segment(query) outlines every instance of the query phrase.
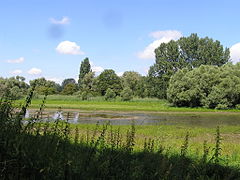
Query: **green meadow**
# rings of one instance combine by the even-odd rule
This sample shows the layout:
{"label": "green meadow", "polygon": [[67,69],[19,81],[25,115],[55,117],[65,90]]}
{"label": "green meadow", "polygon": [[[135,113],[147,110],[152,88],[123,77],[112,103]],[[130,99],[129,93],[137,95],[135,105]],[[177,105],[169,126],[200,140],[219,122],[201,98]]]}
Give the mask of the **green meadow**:
{"label": "green meadow", "polygon": [[[122,101],[117,99],[112,101],[107,101],[102,97],[94,97],[86,101],[83,101],[77,96],[51,95],[49,95],[46,102],[45,107],[51,109],[58,109],[56,108],[68,109],[92,110],[127,111],[132,111],[165,112],[240,112],[238,109],[223,110],[219,110],[203,108],[176,107],[171,106],[166,100],[160,100],[156,98],[145,98],[143,99],[139,98],[135,98],[130,101]],[[33,99],[30,108],[38,108],[42,102],[43,96],[39,95],[38,98]],[[16,106],[24,102],[23,98],[22,100],[16,100]]]}
{"label": "green meadow", "polygon": [[[164,152],[171,154],[176,154],[180,153],[182,145],[183,145],[186,135],[189,134],[189,140],[187,156],[194,159],[199,159],[203,156],[204,152],[204,141],[209,150],[209,158],[213,157],[216,140],[216,128],[191,127],[187,126],[169,125],[157,125],[159,126],[151,125],[141,125],[139,126],[135,126],[136,130],[134,151],[141,151],[144,147],[145,141],[150,139],[154,141],[154,143],[158,145],[157,147],[164,147]],[[240,126],[220,126],[221,140],[221,164],[228,164],[232,166],[239,167],[240,157]],[[90,124],[85,125],[81,124],[71,125],[72,132],[74,132],[74,129],[77,128],[84,134],[92,134],[96,128],[96,125]],[[130,128],[130,126],[124,125],[115,125],[110,127],[108,133],[110,133],[110,129],[115,130],[119,129],[122,136],[125,136]],[[84,135],[83,138],[88,139]],[[101,127],[100,125],[99,130],[100,132]]]}

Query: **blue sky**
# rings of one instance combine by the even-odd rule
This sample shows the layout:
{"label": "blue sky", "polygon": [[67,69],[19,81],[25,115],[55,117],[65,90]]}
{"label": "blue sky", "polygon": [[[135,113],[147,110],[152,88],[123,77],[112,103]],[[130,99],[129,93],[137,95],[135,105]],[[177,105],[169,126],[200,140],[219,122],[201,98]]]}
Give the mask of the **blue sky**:
{"label": "blue sky", "polygon": [[145,75],[150,65],[154,64],[154,58],[153,49],[163,42],[189,35],[196,32],[201,37],[208,36],[219,41],[226,47],[231,48],[231,53],[233,61],[240,60],[240,12],[239,14],[240,1],[236,0],[204,0],[200,1],[180,0],[121,0],[117,1],[103,0],[90,0],[86,1],[76,0],[0,0],[0,77],[7,77],[19,75],[26,77],[27,80],[42,77],[60,82],[66,78],[77,78],[79,71],[80,63],[85,57],[89,57],[94,70],[98,74],[104,69],[113,69],[119,74],[125,71],[133,70]]}

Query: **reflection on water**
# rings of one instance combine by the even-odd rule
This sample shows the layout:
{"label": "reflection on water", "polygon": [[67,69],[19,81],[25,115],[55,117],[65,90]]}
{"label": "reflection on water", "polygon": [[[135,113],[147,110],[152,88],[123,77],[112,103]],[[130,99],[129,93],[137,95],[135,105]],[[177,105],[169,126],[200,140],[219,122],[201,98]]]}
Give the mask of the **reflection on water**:
{"label": "reflection on water", "polygon": [[53,120],[57,120],[57,119],[61,120],[65,120],[64,119],[63,115],[61,111],[58,111],[54,113],[52,117]]}
{"label": "reflection on water", "polygon": [[79,113],[78,112],[76,113],[75,114],[73,121],[75,123],[77,123],[79,118]]}
{"label": "reflection on water", "polygon": [[25,118],[30,118],[30,115],[28,109],[27,111],[26,109]]}
{"label": "reflection on water", "polygon": [[[95,124],[98,122],[101,124],[105,123],[109,121],[113,125],[128,125],[132,124],[133,119],[136,125],[181,125],[194,126],[211,127],[215,127],[218,125],[240,125],[240,113],[194,113],[190,114],[186,113],[181,113],[177,114],[173,113],[142,113],[120,112],[84,112],[78,111],[80,112],[50,111],[45,111],[42,115],[42,120],[47,120],[51,121],[59,119],[60,120],[67,120],[71,123],[90,124]],[[34,111],[27,111],[25,117],[29,118],[34,115]]]}

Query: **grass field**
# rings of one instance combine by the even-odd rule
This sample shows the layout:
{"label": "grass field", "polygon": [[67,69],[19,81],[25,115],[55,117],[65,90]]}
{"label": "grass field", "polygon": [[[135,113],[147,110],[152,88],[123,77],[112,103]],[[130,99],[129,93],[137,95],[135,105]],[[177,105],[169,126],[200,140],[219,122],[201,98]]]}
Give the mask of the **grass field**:
{"label": "grass field", "polygon": [[[79,97],[75,96],[52,95],[49,95],[46,102],[46,108],[54,108],[56,109],[60,107],[64,109],[69,109],[92,110],[99,110],[122,111],[141,111],[164,112],[222,112],[220,111],[229,112],[240,112],[240,110],[235,109],[229,110],[219,110],[203,108],[186,108],[172,107],[166,100],[152,99],[153,98],[138,99],[136,98],[130,101],[126,102],[118,100],[112,101],[106,101],[101,97],[96,97],[91,99],[87,101],[81,101]],[[42,102],[43,96],[39,96],[37,99],[33,99],[30,107],[33,108],[38,108],[39,106]],[[23,100],[19,100],[15,102],[19,105],[25,101]]]}

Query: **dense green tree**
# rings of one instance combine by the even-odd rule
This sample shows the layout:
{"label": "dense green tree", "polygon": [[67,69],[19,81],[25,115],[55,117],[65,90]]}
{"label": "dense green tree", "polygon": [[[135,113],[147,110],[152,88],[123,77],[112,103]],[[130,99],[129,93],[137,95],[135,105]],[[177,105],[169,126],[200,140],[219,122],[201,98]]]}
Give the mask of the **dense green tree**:
{"label": "dense green tree", "polygon": [[93,91],[94,82],[95,74],[94,72],[90,72],[86,74],[85,75],[82,80],[82,90],[87,91]]}
{"label": "dense green tree", "polygon": [[171,77],[171,78],[167,92],[168,100],[172,103],[177,106],[198,107],[219,108],[217,109],[226,108],[233,108],[240,103],[240,64],[235,65],[227,64],[222,67],[203,65],[198,68],[191,70],[185,68],[179,71]]}
{"label": "dense green tree", "polygon": [[80,95],[81,100],[88,100],[93,96],[91,92],[85,91],[81,91],[79,95]]}
{"label": "dense green tree", "polygon": [[81,86],[82,80],[87,73],[91,72],[91,67],[90,62],[88,58],[86,58],[81,62],[80,69],[79,77],[78,84],[81,89]]}
{"label": "dense green tree", "polygon": [[65,95],[73,95],[77,90],[77,85],[72,83],[70,83],[66,85],[65,84],[64,88],[61,93]]}
{"label": "dense green tree", "polygon": [[64,79],[61,85],[61,88],[64,89],[64,87],[68,84],[76,84],[76,83],[75,79],[71,78],[66,78],[68,79]]}
{"label": "dense green tree", "polygon": [[149,94],[148,89],[149,89],[147,85],[148,85],[147,79],[148,81],[147,77],[143,76],[142,76],[138,82],[136,86],[136,91],[135,89],[134,95],[139,97],[144,98],[148,96]]}
{"label": "dense green tree", "polygon": [[17,77],[3,78],[0,77],[0,97],[4,96],[8,96],[12,98],[13,99],[18,99],[26,95],[27,91],[29,87],[29,85],[25,82],[25,78],[21,76],[15,76]]}
{"label": "dense green tree", "polygon": [[127,87],[123,89],[120,95],[123,102],[124,101],[131,101],[129,100],[133,99],[133,94],[132,90],[128,87]]}
{"label": "dense green tree", "polygon": [[16,76],[16,80],[23,82],[25,81],[25,77],[21,76]]}
{"label": "dense green tree", "polygon": [[61,86],[53,81],[47,80],[43,77],[41,78],[35,79],[30,81],[30,86],[33,86],[31,85],[36,84],[36,92],[39,94],[54,94],[59,93],[59,92],[61,88]]}
{"label": "dense green tree", "polygon": [[94,72],[90,72],[88,73],[84,76],[82,80],[81,87],[80,91],[78,93],[80,96],[82,100],[87,100],[95,94],[96,88],[95,89],[96,84],[94,83],[96,83],[95,78],[95,74]]}
{"label": "dense green tree", "polygon": [[141,75],[137,72],[131,71],[128,71],[124,72],[121,78],[122,80],[122,84],[123,88],[125,88],[129,87],[132,91],[135,97],[137,94],[137,88],[139,87],[138,84],[139,84],[141,80]]}
{"label": "dense green tree", "polygon": [[108,88],[104,96],[105,100],[111,100],[116,98],[116,93],[110,88]]}
{"label": "dense green tree", "polygon": [[154,65],[150,67],[148,75],[148,82],[150,86],[149,91],[151,96],[155,96],[159,98],[166,98],[166,92],[170,78],[171,76],[179,70],[186,67],[190,69],[198,67],[201,65],[212,65],[221,66],[229,61],[230,56],[229,55],[230,53],[228,48],[223,48],[219,41],[215,41],[212,39],[207,37],[203,38],[199,38],[196,34],[192,34],[188,37],[183,37],[176,41],[171,41],[167,43],[162,43],[155,51],[156,60]]}
{"label": "dense green tree", "polygon": [[119,95],[122,89],[121,81],[120,77],[118,77],[114,70],[110,69],[106,69],[108,70],[105,70],[98,76],[97,81],[97,90],[100,94],[104,96],[108,88],[112,89],[116,94],[117,95]]}

